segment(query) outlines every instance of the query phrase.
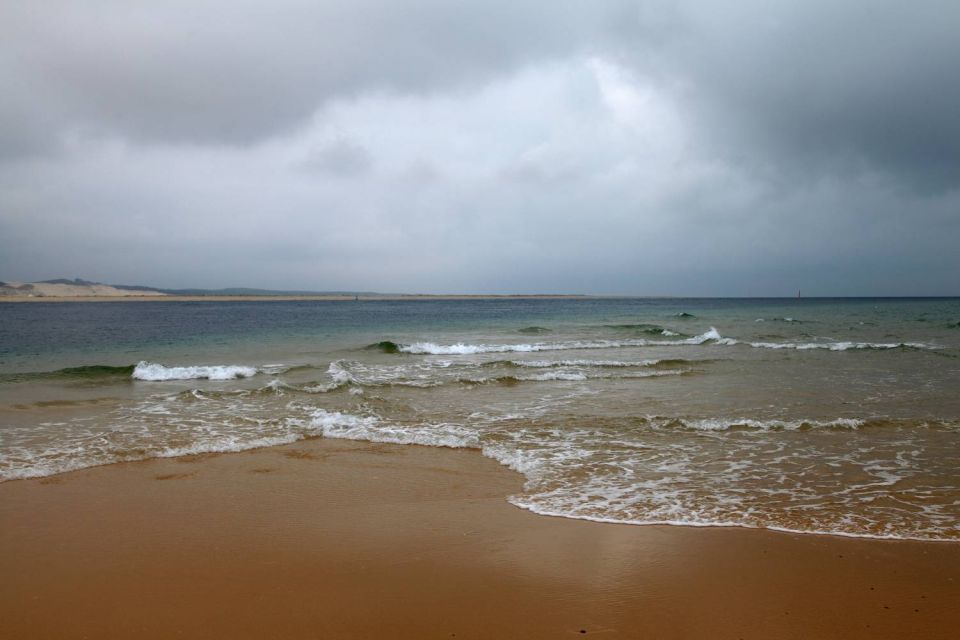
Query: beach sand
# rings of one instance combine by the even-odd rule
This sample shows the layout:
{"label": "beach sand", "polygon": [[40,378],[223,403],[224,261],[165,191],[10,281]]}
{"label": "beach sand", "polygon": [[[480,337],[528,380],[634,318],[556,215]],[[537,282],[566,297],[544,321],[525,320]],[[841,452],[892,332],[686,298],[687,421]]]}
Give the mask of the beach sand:
{"label": "beach sand", "polygon": [[472,451],[316,439],[287,446],[240,453],[118,464],[41,479],[0,483],[0,638],[732,638],[956,638],[960,621],[960,544],[876,541],[753,530],[614,525],[538,516],[511,506],[504,497],[521,489],[521,477]]}

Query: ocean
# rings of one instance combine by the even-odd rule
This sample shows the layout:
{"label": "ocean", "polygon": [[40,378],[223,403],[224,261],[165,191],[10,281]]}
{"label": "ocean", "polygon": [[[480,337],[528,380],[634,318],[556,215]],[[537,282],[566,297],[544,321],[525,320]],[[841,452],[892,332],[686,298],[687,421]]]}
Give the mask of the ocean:
{"label": "ocean", "polygon": [[503,298],[450,300],[273,301],[0,303],[0,482],[39,477],[117,462],[274,446],[306,438],[345,438],[378,442],[473,449],[526,476],[525,488],[508,501],[538,514],[642,525],[736,526],[843,536],[960,541],[960,299],[785,299]]}

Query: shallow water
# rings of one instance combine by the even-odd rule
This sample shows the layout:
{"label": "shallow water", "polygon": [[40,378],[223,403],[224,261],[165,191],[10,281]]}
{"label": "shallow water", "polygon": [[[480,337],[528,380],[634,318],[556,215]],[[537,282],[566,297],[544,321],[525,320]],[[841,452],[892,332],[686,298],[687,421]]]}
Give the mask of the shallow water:
{"label": "shallow water", "polygon": [[496,299],[333,302],[148,302],[0,304],[0,480],[36,477],[112,462],[213,451],[234,451],[320,436],[478,449],[525,475],[529,482],[512,503],[539,513],[618,522],[762,527],[814,533],[943,540],[960,538],[960,299],[873,300]]}

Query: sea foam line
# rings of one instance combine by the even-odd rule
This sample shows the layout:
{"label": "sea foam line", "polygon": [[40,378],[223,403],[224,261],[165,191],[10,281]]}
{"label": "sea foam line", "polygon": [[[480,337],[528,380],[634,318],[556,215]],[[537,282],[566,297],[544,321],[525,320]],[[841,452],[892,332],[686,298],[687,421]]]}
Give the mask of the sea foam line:
{"label": "sea foam line", "polygon": [[435,446],[470,446],[468,441],[445,444],[442,438],[430,443],[426,437],[403,433],[404,428],[381,425],[380,419],[372,416],[366,417],[315,409],[303,417],[287,417],[277,425],[272,433],[259,434],[204,431],[196,441],[180,446],[171,446],[161,443],[131,443],[122,438],[115,440],[110,436],[133,435],[122,432],[84,434],[77,440],[34,453],[21,446],[10,446],[0,441],[0,481],[42,477],[110,464],[158,458],[173,458],[208,453],[228,453],[289,444],[308,438],[321,436],[402,444],[431,444]]}
{"label": "sea foam line", "polygon": [[761,431],[790,431],[813,428],[856,429],[863,427],[867,421],[860,419],[843,418],[832,420],[762,420],[744,418],[730,419],[710,418],[706,419],[678,419],[667,422],[666,428],[677,427],[700,431],[726,431],[740,428]]}
{"label": "sea foam line", "polygon": [[[524,360],[494,361],[485,364],[491,365],[506,364],[517,367],[538,368],[571,367],[627,368],[632,367],[652,367],[666,361],[658,359],[653,359],[633,361],[597,360],[575,359],[573,360]],[[677,359],[669,362],[682,362]]]}
{"label": "sea foam line", "polygon": [[583,349],[595,349],[650,346],[666,346],[699,345],[711,340],[720,340],[721,336],[715,328],[711,327],[708,331],[700,335],[681,340],[653,340],[643,339],[619,340],[590,340],[553,343],[491,344],[472,344],[460,343],[445,345],[429,342],[418,342],[407,345],[397,345],[397,351],[412,354],[445,355],[468,355],[485,353],[532,352]]}
{"label": "sea foam line", "polygon": [[844,351],[851,350],[877,350],[900,349],[920,349],[929,350],[936,349],[936,346],[927,344],[910,342],[888,343],[855,342],[849,341],[825,342],[795,343],[751,342],[728,338],[722,338],[716,343],[725,346],[731,346],[739,344],[744,344],[754,348],[775,349]]}
{"label": "sea foam line", "polygon": [[675,340],[630,339],[626,340],[588,340],[548,343],[492,344],[470,344],[466,343],[442,344],[426,341],[409,344],[380,343],[390,344],[394,352],[429,355],[468,355],[488,353],[527,353],[547,351],[577,350],[656,346],[693,346],[711,343],[721,346],[745,345],[755,348],[778,349],[844,351],[851,350],[880,350],[904,348],[909,349],[938,349],[935,345],[913,342],[882,343],[845,341],[794,343],[761,342],[747,341],[722,336],[714,326],[705,332],[690,338]]}
{"label": "sea foam line", "polygon": [[[581,494],[572,496],[577,502],[561,506],[554,502],[553,490],[543,491],[545,485],[552,486],[551,473],[557,466],[586,457],[590,452],[571,442],[563,446],[563,451],[551,446],[548,450],[529,449],[519,446],[523,434],[511,431],[511,440],[504,442],[499,437],[480,437],[482,432],[457,425],[427,425],[404,427],[385,425],[376,419],[366,419],[354,424],[330,414],[320,417],[321,422],[330,420],[330,427],[323,430],[326,437],[378,442],[478,449],[483,455],[524,476],[526,480],[524,493],[506,497],[511,504],[540,515],[601,522],[637,525],[661,525],[707,527],[734,527],[770,530],[802,534],[831,535],[859,538],[902,540],[949,541],[954,539],[937,535],[913,535],[909,532],[899,533],[875,533],[837,528],[791,528],[772,523],[757,524],[747,521],[720,519],[692,512],[666,518],[657,513],[648,519],[614,513],[590,514],[592,503],[584,500],[595,487],[586,486]],[[808,427],[819,428],[857,429],[867,424],[867,420],[842,418],[834,420],[798,420],[794,421],[738,419],[672,420],[693,429],[719,431],[737,427],[746,427],[760,431],[791,430]],[[656,420],[667,422],[666,418]]]}
{"label": "sea foam line", "polygon": [[875,534],[864,532],[851,532],[839,530],[790,528],[771,524],[757,525],[745,522],[720,520],[668,519],[636,519],[620,518],[571,513],[567,511],[553,510],[536,504],[532,501],[527,501],[517,496],[510,496],[506,500],[517,507],[538,515],[544,516],[611,524],[621,524],[637,526],[678,526],[700,528],[735,528],[774,531],[784,533],[808,535],[835,536],[849,538],[901,541],[940,542],[956,543],[955,539],[895,534]]}
{"label": "sea foam line", "polygon": [[[511,430],[491,439],[482,436],[479,427],[448,423],[403,425],[386,423],[376,415],[363,416],[303,406],[310,411],[302,417],[291,417],[281,421],[279,432],[247,438],[224,432],[210,440],[174,447],[160,445],[150,448],[136,448],[134,453],[126,448],[99,450],[96,457],[85,460],[62,457],[67,449],[49,450],[47,463],[26,468],[7,469],[0,477],[7,480],[48,475],[116,462],[181,456],[212,452],[231,452],[287,444],[306,438],[319,436],[362,441],[473,449],[526,477],[529,494],[507,497],[512,504],[542,515],[637,525],[662,524],[685,526],[711,526],[761,528],[807,534],[837,535],[867,538],[936,540],[942,538],[893,533],[885,534],[828,529],[801,529],[785,528],[772,523],[761,525],[745,522],[703,518],[694,513],[674,518],[654,518],[618,517],[616,513],[594,514],[583,512],[591,504],[580,501],[563,509],[552,503],[550,493],[537,492],[538,483],[549,476],[556,464],[583,459],[584,452],[575,442],[559,443],[561,448],[552,447],[548,450],[527,450],[520,446],[523,434]],[[855,419],[782,421],[778,420],[730,419],[673,419],[691,428],[713,430],[742,426],[763,430],[800,428],[806,426],[858,428],[870,421]],[[23,451],[8,450],[4,458],[24,461]],[[651,422],[670,422],[669,418],[649,418]],[[500,439],[508,433],[512,437],[508,442]]]}

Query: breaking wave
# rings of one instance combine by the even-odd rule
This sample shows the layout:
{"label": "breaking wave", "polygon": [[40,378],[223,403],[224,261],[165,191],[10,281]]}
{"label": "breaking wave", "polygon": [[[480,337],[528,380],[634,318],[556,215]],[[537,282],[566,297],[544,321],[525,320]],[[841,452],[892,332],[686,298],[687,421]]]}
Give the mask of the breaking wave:
{"label": "breaking wave", "polygon": [[488,353],[525,353],[547,351],[655,346],[670,346],[699,345],[711,340],[721,340],[721,335],[712,327],[701,335],[679,340],[659,340],[639,339],[617,340],[580,340],[552,343],[488,344],[472,344],[460,343],[443,345],[431,342],[418,342],[410,344],[396,344],[397,351],[402,353],[434,355],[468,355]]}
{"label": "breaking wave", "polygon": [[367,350],[378,350],[382,352],[391,354],[400,352],[400,345],[394,342],[385,340],[367,346]]}
{"label": "breaking wave", "polygon": [[133,368],[132,375],[133,379],[144,381],[159,381],[205,379],[214,380],[228,380],[251,377],[257,375],[261,370],[255,367],[238,365],[217,365],[183,366],[168,367],[160,364],[142,361]]}
{"label": "breaking wave", "polygon": [[705,332],[692,337],[672,340],[658,340],[642,338],[619,340],[576,340],[551,343],[547,342],[506,344],[472,344],[466,343],[442,344],[426,341],[407,344],[384,341],[369,346],[388,353],[401,353],[423,355],[470,355],[490,353],[531,353],[547,351],[582,350],[655,346],[679,346],[702,345],[711,342],[720,346],[746,345],[755,348],[776,349],[845,351],[850,350],[887,350],[892,349],[915,350],[929,350],[939,348],[930,344],[914,342],[885,343],[844,341],[802,342],[768,342],[743,340],[722,336],[714,326]]}
{"label": "breaking wave", "polygon": [[[327,368],[330,381],[298,386],[274,381],[259,391],[266,392],[303,392],[308,394],[325,393],[346,389],[358,394],[365,388],[407,387],[424,389],[458,384],[469,385],[500,384],[510,386],[528,382],[577,381],[608,379],[635,379],[668,376],[681,376],[694,373],[692,369],[682,367],[692,361],[680,360],[655,360],[631,362],[576,360],[556,361],[520,361],[500,360],[456,366],[451,362],[443,362],[433,365],[401,366],[397,367],[372,365],[338,359]],[[541,369],[540,373],[479,375],[470,372],[493,371],[497,369]],[[249,395],[251,391],[242,391],[238,393]]]}

